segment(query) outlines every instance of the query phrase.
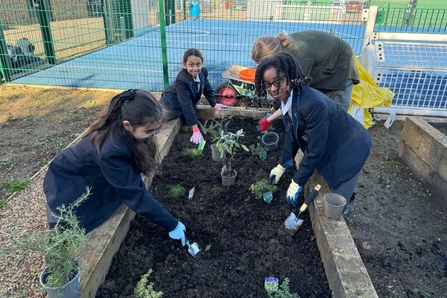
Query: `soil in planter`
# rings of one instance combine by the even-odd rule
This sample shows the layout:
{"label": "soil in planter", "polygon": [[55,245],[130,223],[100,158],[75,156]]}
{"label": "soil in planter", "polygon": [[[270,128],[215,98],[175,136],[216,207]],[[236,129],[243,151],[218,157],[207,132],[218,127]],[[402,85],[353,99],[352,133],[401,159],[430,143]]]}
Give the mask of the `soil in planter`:
{"label": "soil in planter", "polygon": [[[98,292],[96,297],[129,297],[140,278],[149,269],[154,269],[149,278],[156,290],[164,293],[163,297],[254,297],[259,298],[268,296],[264,288],[265,277],[276,276],[281,284],[286,277],[290,279],[290,292],[299,294],[302,298],[319,297],[332,297],[311,226],[310,218],[307,211],[299,217],[305,221],[294,235],[284,232],[284,222],[293,210],[288,205],[284,197],[293,174],[286,173],[281,180],[270,205],[249,192],[249,187],[258,180],[268,177],[270,170],[279,162],[280,150],[269,151],[266,159],[262,160],[257,156],[238,148],[232,166],[238,173],[235,184],[231,186],[222,186],[220,171],[223,163],[212,160],[210,146],[206,145],[201,158],[195,159],[182,155],[182,149],[195,147],[189,140],[191,133],[181,131],[154,177],[151,190],[155,197],[176,217],[186,225],[191,242],[197,242],[202,249],[194,259],[180,243],[173,240],[160,228],[137,215],[124,242],[115,256],[105,281]],[[246,135],[239,141],[246,145],[261,143],[261,134],[257,129],[257,120],[233,118],[227,129],[234,132],[243,127]],[[183,198],[175,199],[167,197],[170,187],[180,184],[188,190],[195,187],[194,199]],[[281,120],[274,123],[274,129],[280,136],[280,145],[283,141],[284,133]],[[208,145],[212,143],[211,137],[205,136]]]}

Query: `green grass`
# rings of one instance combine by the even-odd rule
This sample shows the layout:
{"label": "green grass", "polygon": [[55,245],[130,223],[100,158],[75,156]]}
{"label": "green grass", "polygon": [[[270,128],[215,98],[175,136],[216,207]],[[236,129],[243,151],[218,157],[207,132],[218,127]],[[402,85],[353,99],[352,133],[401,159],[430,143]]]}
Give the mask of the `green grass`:
{"label": "green grass", "polygon": [[6,205],[6,200],[2,199],[1,201],[0,199],[0,208]]}
{"label": "green grass", "polygon": [[11,193],[21,191],[27,187],[30,183],[30,179],[22,179],[18,181],[8,181],[7,183],[6,192]]}

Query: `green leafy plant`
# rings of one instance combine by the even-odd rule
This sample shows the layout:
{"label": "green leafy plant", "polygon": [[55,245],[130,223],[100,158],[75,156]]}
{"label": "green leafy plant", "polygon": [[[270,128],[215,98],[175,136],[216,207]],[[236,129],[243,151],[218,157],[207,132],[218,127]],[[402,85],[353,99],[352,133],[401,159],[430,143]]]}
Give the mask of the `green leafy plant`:
{"label": "green leafy plant", "polygon": [[299,298],[301,297],[297,294],[295,293],[290,293],[289,283],[289,279],[286,277],[281,285],[277,291],[267,291],[269,298]]}
{"label": "green leafy plant", "polygon": [[182,197],[186,195],[186,190],[183,186],[179,185],[175,185],[170,188],[168,194],[169,197],[175,199]]}
{"label": "green leafy plant", "polygon": [[260,143],[256,143],[258,144],[256,145],[253,144],[249,145],[250,153],[251,151],[252,155],[259,156],[261,152],[267,152],[268,150],[268,148],[264,146],[263,147]]}
{"label": "green leafy plant", "polygon": [[184,148],[182,152],[183,155],[188,156],[192,158],[197,158],[201,156],[202,154],[202,150],[200,150],[197,148]]}
{"label": "green leafy plant", "polygon": [[30,183],[30,179],[22,179],[18,181],[8,181],[7,183],[7,187],[6,192],[10,193],[17,192],[24,190]]}
{"label": "green leafy plant", "polygon": [[0,160],[0,165],[7,168],[9,170],[13,168],[12,159],[12,158],[8,157],[10,158],[7,158]]}
{"label": "green leafy plant", "polygon": [[20,265],[21,260],[35,252],[43,253],[48,273],[44,279],[45,287],[61,287],[76,276],[83,264],[80,258],[84,250],[86,242],[86,236],[85,229],[79,224],[77,216],[74,211],[77,208],[89,197],[91,189],[87,187],[85,193],[81,195],[78,199],[68,206],[63,205],[57,208],[58,214],[53,214],[57,220],[55,226],[51,229],[38,230],[24,235],[12,240],[12,244],[7,246],[5,245],[0,247],[0,258],[8,257],[12,254],[22,256],[15,264]]}
{"label": "green leafy plant", "polygon": [[248,152],[249,151],[248,147],[240,143],[239,144],[239,139],[244,136],[245,136],[242,128],[235,133],[229,132],[224,131],[226,130],[221,130],[219,137],[214,140],[222,158],[223,164],[223,175],[232,173],[232,161],[236,153],[236,148],[241,148]]}
{"label": "green leafy plant", "polygon": [[277,186],[270,184],[268,180],[264,178],[260,179],[262,180],[259,180],[250,186],[249,191],[253,194],[254,194],[256,198],[263,199],[263,194],[267,192],[274,192],[277,190]]}
{"label": "green leafy plant", "polygon": [[199,122],[198,124],[202,133],[206,135],[209,135],[212,139],[216,139],[219,138],[221,130],[226,131],[227,131],[227,128],[231,120],[232,116],[231,116],[224,118],[223,115],[220,121],[218,121],[213,119],[211,120],[205,120],[204,124],[203,124]]}
{"label": "green leafy plant", "polygon": [[148,282],[148,278],[152,272],[152,269],[149,269],[147,273],[143,275],[139,281],[134,289],[134,297],[137,298],[159,298],[163,296],[163,292],[158,292],[153,289],[153,287],[154,283],[150,282]]}
{"label": "green leafy plant", "polygon": [[435,296],[434,296],[428,292],[427,291],[423,285],[422,284],[418,284],[416,290],[416,292],[420,294],[423,298],[435,298]]}

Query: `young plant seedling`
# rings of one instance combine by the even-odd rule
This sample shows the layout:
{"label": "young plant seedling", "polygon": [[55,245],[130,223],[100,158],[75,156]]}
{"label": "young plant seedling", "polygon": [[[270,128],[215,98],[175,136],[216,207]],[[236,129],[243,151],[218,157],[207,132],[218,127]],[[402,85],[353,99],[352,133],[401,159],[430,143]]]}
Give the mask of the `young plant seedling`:
{"label": "young plant seedling", "polygon": [[168,194],[169,197],[175,199],[182,197],[186,195],[186,190],[183,186],[179,185],[174,185],[176,186],[172,186],[169,191]]}
{"label": "young plant seedling", "polygon": [[202,150],[201,150],[197,148],[185,148],[182,152],[183,155],[188,156],[192,158],[199,158],[202,154]]}
{"label": "young plant seedling", "polygon": [[263,199],[263,194],[269,192],[273,193],[277,190],[277,186],[271,184],[267,179],[263,178],[259,180],[250,186],[249,191],[253,194],[254,194],[256,198],[261,199]]}

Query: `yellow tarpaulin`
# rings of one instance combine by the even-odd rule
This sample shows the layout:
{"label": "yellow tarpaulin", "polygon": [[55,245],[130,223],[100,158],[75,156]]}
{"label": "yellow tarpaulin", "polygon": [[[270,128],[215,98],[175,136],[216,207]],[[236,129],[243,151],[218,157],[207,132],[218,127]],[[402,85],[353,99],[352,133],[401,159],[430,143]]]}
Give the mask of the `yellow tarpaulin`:
{"label": "yellow tarpaulin", "polygon": [[380,107],[384,106],[389,107],[392,99],[395,94],[387,88],[379,87],[374,81],[358,59],[356,57],[356,63],[358,70],[360,80],[359,84],[353,86],[351,105],[348,111],[352,116],[362,123],[365,128],[367,129],[374,125],[372,117],[368,110],[369,108]]}

